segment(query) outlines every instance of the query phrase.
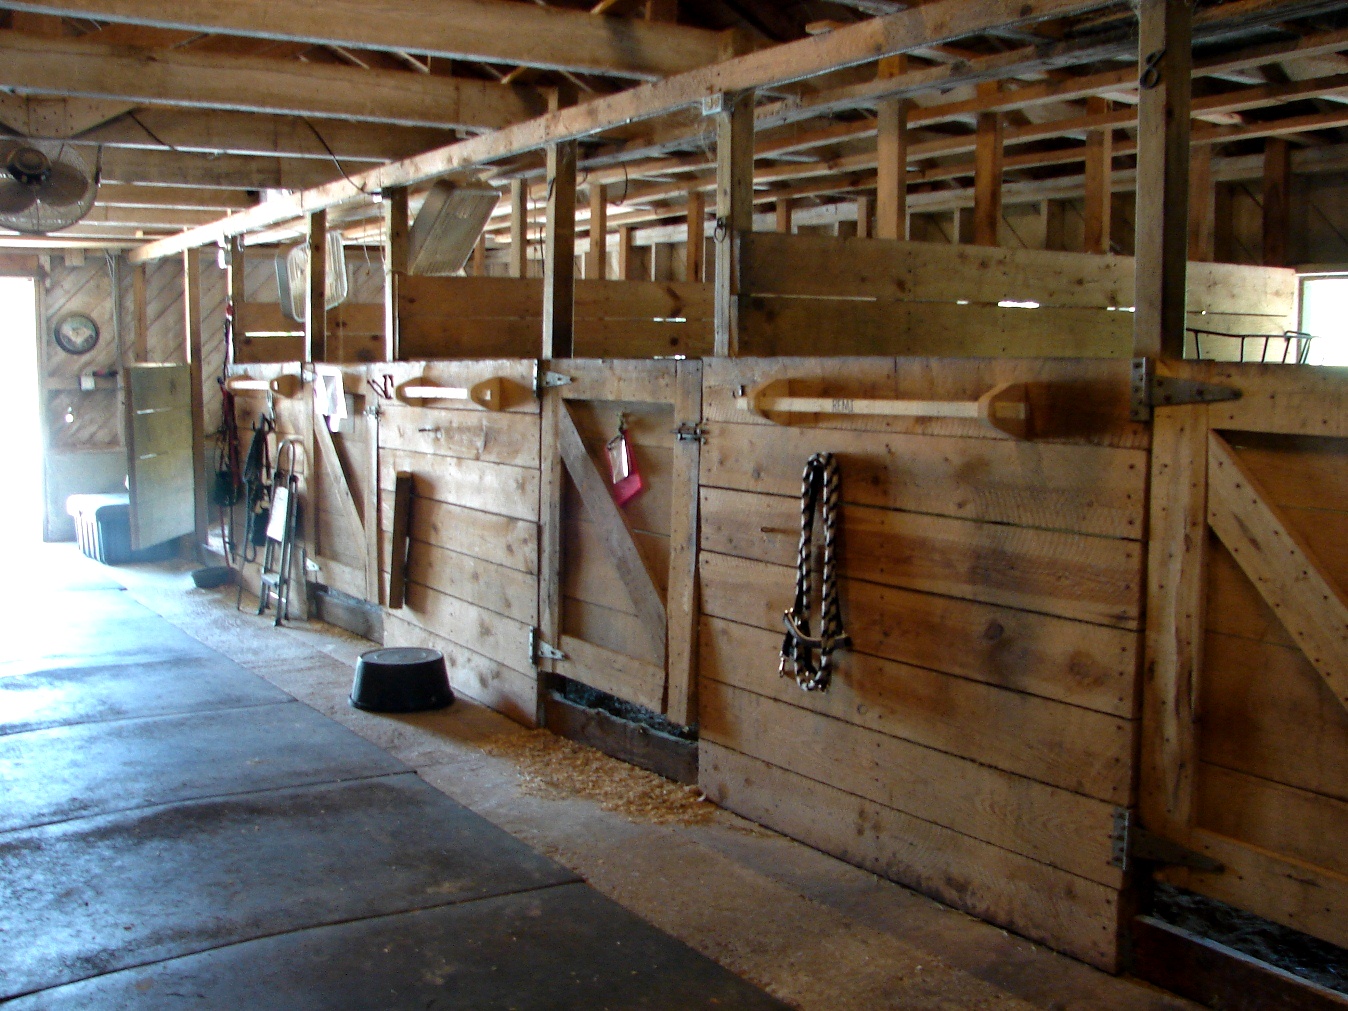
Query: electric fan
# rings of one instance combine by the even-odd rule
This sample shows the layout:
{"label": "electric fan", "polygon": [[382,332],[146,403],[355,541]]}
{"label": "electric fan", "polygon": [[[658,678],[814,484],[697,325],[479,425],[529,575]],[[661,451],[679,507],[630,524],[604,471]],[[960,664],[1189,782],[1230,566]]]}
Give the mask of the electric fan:
{"label": "electric fan", "polygon": [[75,146],[66,142],[21,138],[0,139],[0,226],[27,234],[45,234],[68,227],[83,218],[92,207],[98,187],[98,173]]}

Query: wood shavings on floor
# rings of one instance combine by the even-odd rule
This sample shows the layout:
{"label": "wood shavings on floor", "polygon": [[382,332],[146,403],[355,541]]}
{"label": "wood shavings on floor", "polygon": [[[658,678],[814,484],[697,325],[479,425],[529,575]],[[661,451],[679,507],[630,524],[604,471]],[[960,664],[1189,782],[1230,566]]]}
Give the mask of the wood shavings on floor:
{"label": "wood shavings on floor", "polygon": [[541,730],[497,735],[480,742],[486,753],[511,761],[516,767],[525,793],[547,799],[581,797],[598,803],[601,807],[634,821],[662,824],[700,824],[711,820],[716,807],[704,799],[699,788],[680,785],[608,756],[592,748]]}

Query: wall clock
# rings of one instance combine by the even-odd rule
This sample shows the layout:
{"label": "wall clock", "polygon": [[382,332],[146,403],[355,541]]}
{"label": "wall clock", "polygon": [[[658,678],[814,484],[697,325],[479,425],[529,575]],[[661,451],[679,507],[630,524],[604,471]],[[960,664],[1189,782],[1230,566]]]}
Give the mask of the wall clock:
{"label": "wall clock", "polygon": [[89,316],[79,313],[73,313],[63,317],[56,323],[53,333],[54,341],[60,349],[72,355],[83,355],[92,350],[97,344],[100,334],[97,324]]}

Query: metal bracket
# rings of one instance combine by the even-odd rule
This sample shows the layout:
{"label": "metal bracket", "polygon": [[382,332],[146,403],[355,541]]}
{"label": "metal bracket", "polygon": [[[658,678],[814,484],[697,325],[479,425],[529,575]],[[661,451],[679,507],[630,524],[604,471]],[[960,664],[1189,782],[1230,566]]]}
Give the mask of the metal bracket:
{"label": "metal bracket", "polygon": [[1132,361],[1130,420],[1145,422],[1152,419],[1154,409],[1160,407],[1207,403],[1239,399],[1243,393],[1236,388],[1184,379],[1155,375],[1153,359],[1137,358]]}
{"label": "metal bracket", "polygon": [[1135,812],[1124,808],[1115,808],[1111,838],[1111,865],[1126,871],[1131,871],[1137,862],[1186,867],[1211,873],[1222,873],[1226,869],[1222,863],[1148,830],[1136,822]]}
{"label": "metal bracket", "polygon": [[536,396],[540,396],[545,389],[558,387],[570,384],[574,381],[572,377],[545,369],[541,363],[535,363],[534,378],[534,391]]}
{"label": "metal bracket", "polygon": [[706,443],[707,434],[704,425],[699,423],[682,422],[672,432],[676,437],[677,442],[691,442]]}
{"label": "metal bracket", "polygon": [[537,667],[542,660],[564,660],[568,659],[565,653],[547,643],[542,637],[538,628],[531,626],[529,636],[529,649],[532,662]]}
{"label": "metal bracket", "polygon": [[716,115],[727,111],[727,96],[723,93],[717,93],[712,95],[703,96],[701,100],[701,114],[705,117]]}

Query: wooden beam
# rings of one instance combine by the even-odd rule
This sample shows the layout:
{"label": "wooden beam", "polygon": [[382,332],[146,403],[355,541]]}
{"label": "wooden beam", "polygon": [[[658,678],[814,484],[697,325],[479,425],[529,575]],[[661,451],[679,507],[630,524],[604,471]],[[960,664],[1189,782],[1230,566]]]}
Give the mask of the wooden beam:
{"label": "wooden beam", "polygon": [[199,111],[160,107],[138,108],[134,119],[125,116],[80,132],[75,142],[102,145],[106,148],[138,148],[164,151],[166,144],[179,151],[224,154],[318,159],[330,163],[334,155],[343,162],[382,162],[411,156],[457,139],[448,129],[361,123],[329,118],[312,124],[297,116],[216,110],[204,117]]}
{"label": "wooden beam", "polygon": [[[548,191],[545,228],[542,327],[542,357],[546,359],[572,357],[574,345],[574,308],[576,169],[577,146],[575,140],[565,140],[547,147],[547,169]],[[556,91],[554,101],[560,107],[575,102],[575,92],[569,88]]]}
{"label": "wooden beam", "polygon": [[590,208],[589,229],[589,251],[586,262],[585,271],[586,279],[605,279],[607,275],[607,187],[601,183],[591,183],[588,190]]}
{"label": "wooden beam", "polygon": [[1270,137],[1265,143],[1263,170],[1262,203],[1262,246],[1263,264],[1271,266],[1284,266],[1288,264],[1289,250],[1291,165],[1290,160],[1290,145],[1284,137]]}
{"label": "wooden beam", "polygon": [[1348,709],[1348,600],[1333,577],[1325,572],[1304,539],[1283,520],[1270,494],[1224,438],[1214,432],[1209,434],[1208,461],[1208,522],[1261,595],[1275,613],[1339,703]]}
{"label": "wooden beam", "polygon": [[[1102,254],[1111,252],[1113,127],[1106,127],[1087,131],[1085,160],[1084,245],[1084,252]],[[1087,99],[1087,115],[1099,115],[1108,113],[1110,104],[1108,99],[1094,97]]]}
{"label": "wooden beam", "polygon": [[0,31],[0,86],[28,92],[162,105],[290,114],[402,125],[493,129],[541,114],[545,104],[538,93],[488,82],[398,71],[366,70],[347,66],[180,50],[152,50],[96,44],[77,39],[38,37]]}
{"label": "wooden beam", "polygon": [[192,210],[213,210],[219,212],[248,209],[258,202],[244,190],[208,189],[160,185],[140,185],[125,183],[101,182],[97,196],[98,204],[111,207],[170,208]]}
{"label": "wooden beam", "polygon": [[486,257],[487,248],[486,237],[485,233],[480,236],[474,246],[472,254],[472,276],[477,277],[487,276]]}
{"label": "wooden beam", "polygon": [[383,191],[384,219],[384,356],[386,361],[398,361],[401,355],[398,320],[399,288],[400,279],[409,269],[409,220],[408,191],[404,186]]}
{"label": "wooden beam", "polygon": [[[202,189],[218,188],[232,190],[290,189],[317,186],[338,178],[341,172],[329,161],[239,156],[235,155],[207,156],[195,153],[108,148],[101,153],[102,179],[106,182],[143,185],[163,184]],[[228,235],[222,234],[207,244],[212,245]],[[229,232],[235,234],[252,229],[236,229]],[[282,220],[300,216],[292,214]]]}
{"label": "wooden beam", "polygon": [[199,560],[202,546],[207,542],[209,527],[206,462],[203,375],[203,343],[201,321],[201,257],[199,248],[184,251],[182,258],[184,293],[185,358],[189,367],[190,387],[191,431],[195,524],[191,557]]}
{"label": "wooden beam", "polygon": [[774,202],[775,222],[776,231],[783,234],[791,234],[793,229],[792,222],[792,201],[790,196],[778,196]]}
{"label": "wooden beam", "polygon": [[738,258],[741,233],[750,232],[753,226],[753,117],[754,93],[750,92],[721,96],[719,111],[715,113],[717,136],[716,206],[714,304],[714,350],[716,355],[734,355],[738,353],[739,325]]}
{"label": "wooden beam", "polygon": [[1212,168],[1213,154],[1212,145],[1196,145],[1191,148],[1190,161],[1189,230],[1189,261],[1194,262],[1212,262],[1215,258],[1215,187]]}
{"label": "wooden beam", "polygon": [[[908,100],[892,97],[877,104],[877,162],[876,225],[875,233],[878,238],[907,239]],[[877,76],[883,79],[899,77],[906,71],[906,57],[901,55],[880,60]]]}
{"label": "wooden beam", "polygon": [[132,103],[75,98],[28,96],[12,94],[0,94],[0,123],[21,135],[49,138],[70,138],[126,113],[134,107]]}
{"label": "wooden beam", "polygon": [[823,35],[725,60],[715,66],[595,99],[573,109],[566,109],[322,186],[209,226],[142,247],[131,254],[133,262],[162,257],[194,245],[212,244],[229,234],[263,228],[301,216],[306,211],[363,198],[363,194],[396,185],[410,185],[473,166],[668,113],[718,95],[789,82],[1003,25],[1065,16],[1093,8],[1099,0],[1024,0],[1011,15],[999,4],[970,10],[965,0],[940,0],[886,17],[870,19]]}
{"label": "wooden beam", "polygon": [[308,215],[306,240],[308,253],[308,268],[306,274],[306,317],[304,321],[305,337],[305,362],[327,362],[327,345],[326,276],[328,241],[327,210],[320,210]]}
{"label": "wooden beam", "polygon": [[699,190],[689,192],[686,216],[687,235],[686,242],[685,279],[690,282],[701,282],[704,278],[705,242],[705,224],[706,204],[704,194]]}
{"label": "wooden beam", "polygon": [[869,238],[872,233],[871,228],[872,208],[873,202],[871,197],[866,195],[856,197],[856,234],[858,238]]}
{"label": "wooden beam", "polygon": [[237,328],[241,308],[247,300],[246,293],[246,254],[242,236],[235,236],[230,239],[227,266],[227,288],[228,298],[227,309],[231,323],[229,331],[231,339],[230,346],[226,348],[227,364],[233,364],[234,354],[238,344],[239,332]]}
{"label": "wooden beam", "polygon": [[182,0],[169,6],[155,0],[60,0],[44,3],[13,3],[12,9],[165,28],[396,52],[400,51],[446,58],[647,78],[667,76],[710,64],[718,58],[719,33],[671,24],[601,17],[571,10],[483,0],[438,0],[432,7],[415,0],[383,0],[376,11],[354,0],[244,0],[223,4],[208,0]]}
{"label": "wooden beam", "polygon": [[1135,226],[1136,298],[1134,353],[1139,356],[1182,358],[1185,338],[1188,229],[1188,164],[1190,145],[1191,86],[1191,5],[1185,0],[1141,0],[1139,50],[1140,98],[1138,120],[1137,214]]}
{"label": "wooden beam", "polygon": [[511,179],[510,188],[510,273],[512,277],[522,278],[527,276],[527,264],[528,186],[522,178]]}
{"label": "wooden beam", "polygon": [[[1002,114],[998,112],[986,112],[978,114],[975,147],[974,245],[998,246],[1002,214],[1003,136],[1004,128]],[[989,95],[1001,88],[997,82],[978,85],[980,94]]]}
{"label": "wooden beam", "polygon": [[591,521],[633,605],[642,630],[647,635],[660,667],[665,665],[667,626],[665,602],[637,548],[622,513],[614,502],[609,487],[596,467],[563,400],[557,415],[558,448],[562,459],[583,501]]}
{"label": "wooden beam", "polygon": [[148,310],[146,286],[146,267],[143,265],[132,268],[133,342],[132,363],[148,363]]}
{"label": "wooden beam", "polygon": [[621,226],[619,233],[618,276],[620,280],[635,280],[634,272],[635,264],[634,229],[629,226]]}

